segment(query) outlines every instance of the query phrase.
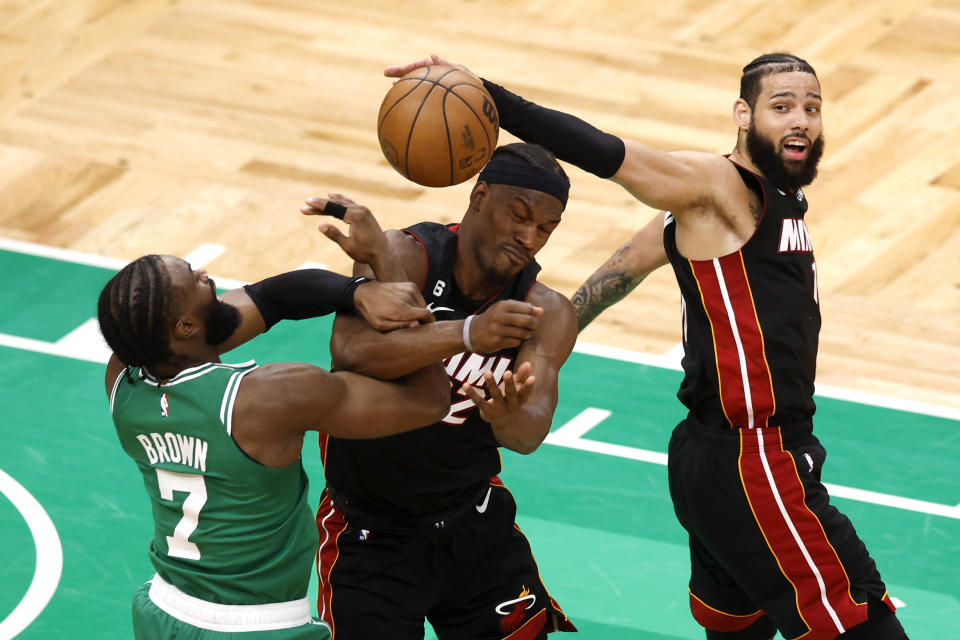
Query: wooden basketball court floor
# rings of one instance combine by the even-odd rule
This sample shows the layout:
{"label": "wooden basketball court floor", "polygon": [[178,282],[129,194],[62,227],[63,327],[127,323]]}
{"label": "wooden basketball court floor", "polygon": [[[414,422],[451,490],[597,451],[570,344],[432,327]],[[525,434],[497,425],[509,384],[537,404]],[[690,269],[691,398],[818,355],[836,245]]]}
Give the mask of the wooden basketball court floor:
{"label": "wooden basketball court floor", "polygon": [[[245,282],[312,261],[346,273],[348,261],[297,213],[300,200],[336,190],[370,206],[385,227],[459,219],[471,185],[429,190],[405,181],[383,161],[373,132],[379,101],[389,86],[381,68],[437,52],[540,102],[577,113],[607,130],[667,149],[731,150],[734,137],[730,114],[741,66],[759,53],[786,48],[815,65],[823,86],[827,150],[817,182],[808,189],[824,319],[819,362],[817,432],[830,454],[824,478],[876,557],[913,639],[955,637],[960,617],[960,483],[957,479],[960,402],[960,2],[721,2],[529,1],[312,2],[288,0],[48,1],[0,2],[0,426],[0,509],[5,561],[0,569],[0,637],[71,638],[129,637],[129,597],[150,572],[145,554],[150,518],[136,471],[117,446],[102,396],[93,314],[94,296],[113,270],[145,252],[186,254],[218,276]],[[517,495],[521,517],[552,592],[589,638],[702,638],[686,609],[684,535],[672,516],[662,463],[669,431],[682,414],[675,399],[679,301],[672,275],[662,270],[590,326],[562,375],[561,402],[550,441],[531,457],[504,455],[504,478]],[[569,167],[573,188],[564,221],[540,256],[545,283],[568,295],[653,213],[616,186]],[[273,332],[239,356],[326,362],[326,324],[316,321]],[[317,491],[323,474],[309,445],[305,456]]]}

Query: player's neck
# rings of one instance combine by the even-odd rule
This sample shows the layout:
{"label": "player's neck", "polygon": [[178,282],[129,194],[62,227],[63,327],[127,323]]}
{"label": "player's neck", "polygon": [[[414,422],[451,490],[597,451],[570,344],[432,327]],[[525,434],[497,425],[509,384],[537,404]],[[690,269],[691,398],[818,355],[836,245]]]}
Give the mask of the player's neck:
{"label": "player's neck", "polygon": [[453,273],[456,284],[462,294],[472,300],[487,300],[503,288],[503,283],[493,280],[481,266],[473,260],[469,260],[459,254],[454,264]]}
{"label": "player's neck", "polygon": [[219,354],[211,347],[195,354],[185,353],[175,353],[173,358],[164,363],[150,367],[148,370],[150,374],[160,380],[168,380],[178,375],[185,370],[206,364],[212,362],[220,362]]}
{"label": "player's neck", "polygon": [[739,165],[755,174],[763,176],[763,173],[753,161],[749,154],[738,142],[737,146],[729,156],[729,159]]}

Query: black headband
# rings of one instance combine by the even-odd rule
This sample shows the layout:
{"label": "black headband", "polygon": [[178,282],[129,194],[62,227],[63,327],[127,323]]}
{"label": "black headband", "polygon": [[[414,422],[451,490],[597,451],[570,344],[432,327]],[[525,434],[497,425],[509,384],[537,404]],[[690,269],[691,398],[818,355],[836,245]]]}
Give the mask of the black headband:
{"label": "black headband", "polygon": [[556,197],[565,207],[567,203],[570,184],[568,179],[552,171],[532,165],[504,160],[499,158],[493,158],[478,175],[478,181],[494,184],[501,184],[536,190]]}

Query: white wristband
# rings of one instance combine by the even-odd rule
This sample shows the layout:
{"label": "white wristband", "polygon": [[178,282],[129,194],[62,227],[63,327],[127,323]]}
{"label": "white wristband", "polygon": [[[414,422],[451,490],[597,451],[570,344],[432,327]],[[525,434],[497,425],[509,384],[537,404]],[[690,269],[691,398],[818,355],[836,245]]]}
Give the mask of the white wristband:
{"label": "white wristband", "polygon": [[463,342],[468,352],[475,352],[470,342],[469,336],[471,323],[475,316],[475,313],[466,317],[463,325],[462,336]]}

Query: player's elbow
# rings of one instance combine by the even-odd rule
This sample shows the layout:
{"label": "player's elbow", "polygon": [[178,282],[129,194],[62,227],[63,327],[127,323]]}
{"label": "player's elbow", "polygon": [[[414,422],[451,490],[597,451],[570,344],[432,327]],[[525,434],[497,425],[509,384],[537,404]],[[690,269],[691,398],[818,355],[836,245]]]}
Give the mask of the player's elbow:
{"label": "player's elbow", "polygon": [[370,377],[381,379],[390,379],[386,376],[378,374],[376,363],[378,359],[372,355],[363,340],[353,339],[347,334],[339,333],[335,331],[331,337],[330,345],[331,365],[334,370],[349,371]]}
{"label": "player's elbow", "polygon": [[531,454],[537,450],[542,442],[542,440],[538,441],[517,441],[504,445],[507,448],[517,453],[525,455]]}
{"label": "player's elbow", "polygon": [[543,442],[549,430],[549,423],[546,428],[528,431],[514,430],[503,430],[495,433],[496,438],[501,446],[517,453],[525,455],[529,455],[537,450]]}

